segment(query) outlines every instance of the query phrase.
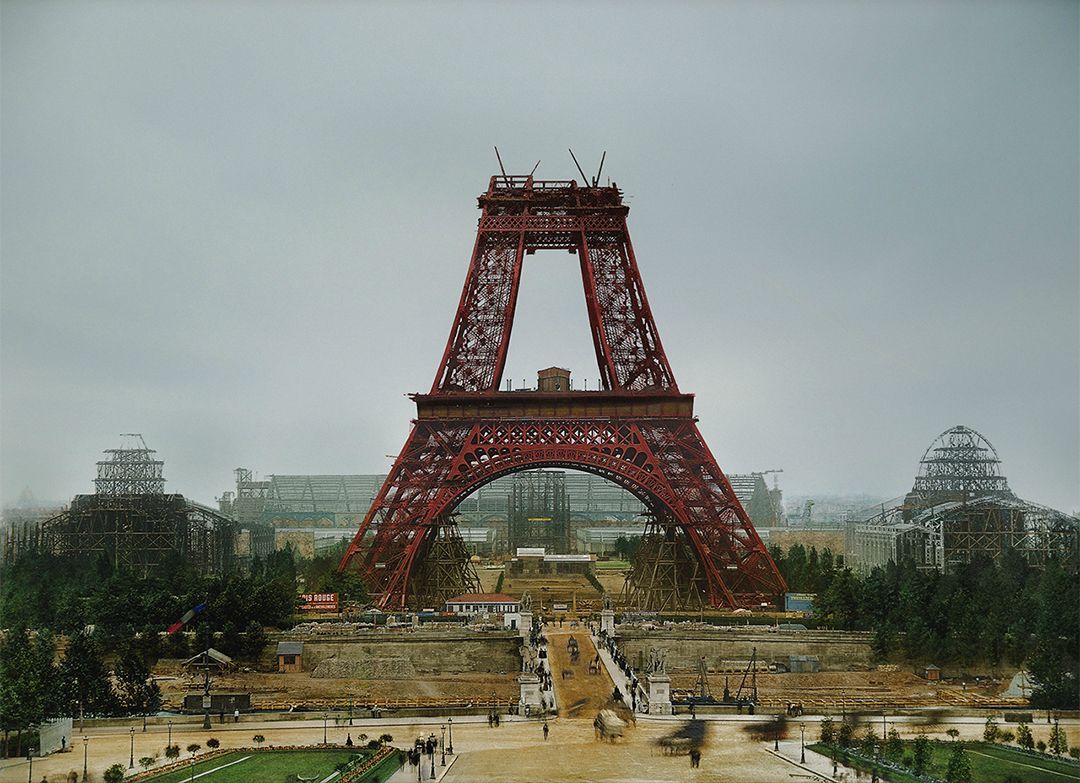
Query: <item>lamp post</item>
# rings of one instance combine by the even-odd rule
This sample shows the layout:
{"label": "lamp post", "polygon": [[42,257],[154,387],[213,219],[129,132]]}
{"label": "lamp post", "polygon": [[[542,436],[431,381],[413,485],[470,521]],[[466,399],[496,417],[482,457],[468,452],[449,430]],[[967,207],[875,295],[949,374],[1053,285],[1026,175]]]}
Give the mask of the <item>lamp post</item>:
{"label": "lamp post", "polygon": [[446,738],[446,727],[445,725],[441,727],[441,738],[440,742],[441,756],[441,766],[445,767],[446,763],[446,748],[445,744]]}
{"label": "lamp post", "polygon": [[781,716],[777,715],[774,724],[774,751],[777,752],[779,751],[778,743],[780,732],[780,717]]}
{"label": "lamp post", "polygon": [[27,758],[29,765],[28,779],[28,783],[32,783],[33,771],[32,772],[33,756],[34,749],[31,745],[27,750]]}
{"label": "lamp post", "polygon": [[447,719],[449,745],[448,749],[451,755],[454,754],[452,738],[452,716]]}
{"label": "lamp post", "polygon": [[84,766],[82,778],[82,783],[88,783],[87,759],[88,737],[83,736],[84,752]]}
{"label": "lamp post", "polygon": [[327,728],[328,714],[324,712],[324,730],[323,745],[328,745],[327,736]]}
{"label": "lamp post", "polygon": [[805,722],[800,722],[801,748],[801,755],[800,762],[804,764],[806,763],[805,752]]}
{"label": "lamp post", "polygon": [[135,728],[131,726],[130,733],[130,738],[131,742],[130,746],[129,769],[133,769],[134,765],[133,749],[134,741]]}
{"label": "lamp post", "polygon": [[436,780],[435,759],[434,753],[436,738],[432,732],[428,741],[428,746],[430,749],[430,759],[431,763],[430,772],[430,780]]}
{"label": "lamp post", "polygon": [[887,729],[886,716],[886,712],[883,708],[882,714],[883,726],[883,733],[882,737],[883,743],[887,740]]}
{"label": "lamp post", "polygon": [[172,742],[171,741],[171,737],[173,721],[169,719],[168,724],[168,737],[167,746],[171,746]]}

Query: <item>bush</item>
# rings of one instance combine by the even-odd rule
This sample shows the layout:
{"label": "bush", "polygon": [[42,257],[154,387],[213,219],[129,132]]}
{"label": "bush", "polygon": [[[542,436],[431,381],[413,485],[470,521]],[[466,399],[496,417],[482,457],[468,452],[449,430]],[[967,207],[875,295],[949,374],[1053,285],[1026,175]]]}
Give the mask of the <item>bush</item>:
{"label": "bush", "polygon": [[144,771],[149,769],[149,767],[153,765],[155,761],[155,757],[146,756],[139,758],[139,763]]}
{"label": "bush", "polygon": [[1000,733],[999,729],[994,718],[991,716],[986,719],[983,738],[985,742],[992,744],[998,740]]}
{"label": "bush", "polygon": [[368,741],[367,746],[369,749],[376,750],[381,747],[381,743],[377,740],[373,740]]}
{"label": "bush", "polygon": [[122,783],[125,775],[124,769],[121,764],[114,764],[105,770],[103,777],[104,783]]}
{"label": "bush", "polygon": [[833,721],[830,717],[825,717],[820,724],[820,742],[827,744],[832,744],[836,737],[836,730]]}
{"label": "bush", "polygon": [[220,746],[220,742],[217,738],[209,737],[206,742],[207,747],[211,749],[216,749]]}
{"label": "bush", "polygon": [[1035,746],[1037,750],[1041,753],[1046,753],[1047,745],[1043,740],[1037,741]]}
{"label": "bush", "polygon": [[164,751],[166,758],[170,760],[174,760],[178,758],[180,754],[180,748],[178,744],[174,744],[166,746]]}
{"label": "bush", "polygon": [[845,749],[851,747],[854,733],[854,727],[850,724],[845,722],[840,724],[837,734],[837,742],[840,747]]}
{"label": "bush", "polygon": [[379,742],[384,743],[392,743],[393,739],[392,735],[385,733],[379,736]]}
{"label": "bush", "polygon": [[1077,760],[1080,760],[1080,746],[1076,746],[1069,748],[1068,752],[1071,757]]}
{"label": "bush", "polygon": [[253,736],[253,740],[256,744],[260,746],[266,741],[264,736],[261,734],[257,734]]}
{"label": "bush", "polygon": [[1019,723],[1017,727],[1016,734],[1017,744],[1028,751],[1034,749],[1034,741],[1032,733],[1027,723]]}
{"label": "bush", "polygon": [[192,743],[186,746],[186,750],[190,753],[194,755],[201,749],[201,745],[197,743]]}

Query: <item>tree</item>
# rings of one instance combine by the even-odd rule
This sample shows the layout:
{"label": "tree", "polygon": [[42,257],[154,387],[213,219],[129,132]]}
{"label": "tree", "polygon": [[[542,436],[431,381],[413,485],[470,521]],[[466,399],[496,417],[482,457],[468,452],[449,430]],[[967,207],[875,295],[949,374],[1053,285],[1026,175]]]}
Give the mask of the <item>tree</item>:
{"label": "tree", "polygon": [[820,742],[827,744],[831,744],[834,742],[836,732],[834,723],[831,717],[824,717],[820,724]]}
{"label": "tree", "polygon": [[140,765],[144,771],[148,770],[155,762],[155,758],[150,756],[143,756],[145,757],[140,757],[139,762]]}
{"label": "tree", "polygon": [[166,745],[164,752],[167,759],[174,761],[180,756],[180,748],[178,744]]}
{"label": "tree", "polygon": [[847,748],[851,747],[854,733],[854,729],[852,725],[846,722],[842,722],[839,727],[837,734],[837,744],[842,748]]}
{"label": "tree", "polygon": [[197,743],[192,743],[186,746],[186,750],[194,756],[201,749],[201,745]]}
{"label": "tree", "polygon": [[130,714],[145,715],[155,712],[160,708],[162,696],[160,688],[151,675],[149,667],[143,657],[130,646],[118,659],[115,670],[118,698],[121,707]]}
{"label": "tree", "polygon": [[1047,749],[1047,744],[1042,740],[1038,740],[1035,744],[1035,748],[1041,753],[1045,753]]}
{"label": "tree", "polygon": [[[1057,561],[1051,561],[1046,566],[1039,581],[1034,602],[1034,647],[1027,661],[1034,685],[1031,700],[1032,706],[1046,708],[1076,709],[1080,690],[1080,634],[1076,630],[1080,625],[1080,573],[1066,573]],[[1069,633],[1061,633],[1064,628],[1072,629]]]}
{"label": "tree", "polygon": [[217,749],[220,745],[220,741],[215,737],[211,737],[206,740],[206,745],[209,749],[213,750]]}
{"label": "tree", "polygon": [[878,750],[878,736],[873,726],[867,726],[866,731],[860,741],[860,749],[866,756],[872,756],[876,754]]}
{"label": "tree", "polygon": [[1069,748],[1066,733],[1061,727],[1059,721],[1055,720],[1054,724],[1051,731],[1048,745],[1049,749],[1057,756],[1060,756],[1068,751]]}
{"label": "tree", "polygon": [[970,760],[967,756],[962,745],[957,742],[953,747],[949,759],[945,777],[946,783],[972,783],[972,772]]}
{"label": "tree", "polygon": [[124,767],[120,764],[114,764],[106,769],[103,775],[103,780],[107,783],[122,783],[125,776]]}
{"label": "tree", "polygon": [[920,776],[925,772],[931,756],[931,746],[929,738],[925,734],[920,734],[914,740],[912,749],[913,767],[916,775]]}
{"label": "tree", "polygon": [[392,735],[385,733],[380,735],[379,740],[381,743],[385,744],[392,743],[393,739]]}
{"label": "tree", "polygon": [[1027,723],[1022,722],[1017,725],[1016,734],[1017,745],[1029,751],[1034,748],[1034,741],[1032,733]]}
{"label": "tree", "polygon": [[0,720],[5,736],[5,743],[10,732],[16,732],[16,755],[22,755],[21,737],[30,728],[57,714],[60,710],[55,687],[55,668],[53,664],[54,643],[51,634],[40,632],[32,636],[27,629],[9,632],[0,642]]}
{"label": "tree", "polygon": [[889,730],[887,739],[884,746],[884,755],[894,762],[898,762],[902,759],[904,751],[904,746],[900,735],[895,727]]}
{"label": "tree", "polygon": [[58,674],[62,696],[67,713],[77,719],[83,715],[111,715],[117,711],[117,700],[109,685],[109,673],[104,663],[100,645],[95,638],[84,630],[74,634],[69,639]]}
{"label": "tree", "polygon": [[983,738],[985,742],[992,744],[996,742],[1000,735],[1000,731],[995,720],[991,715],[986,720],[984,729]]}
{"label": "tree", "polygon": [[266,741],[264,735],[260,734],[253,735],[253,740],[259,747]]}
{"label": "tree", "polygon": [[955,729],[956,728],[951,728],[946,731],[947,736],[948,736],[955,742],[958,738],[959,734],[959,730]]}

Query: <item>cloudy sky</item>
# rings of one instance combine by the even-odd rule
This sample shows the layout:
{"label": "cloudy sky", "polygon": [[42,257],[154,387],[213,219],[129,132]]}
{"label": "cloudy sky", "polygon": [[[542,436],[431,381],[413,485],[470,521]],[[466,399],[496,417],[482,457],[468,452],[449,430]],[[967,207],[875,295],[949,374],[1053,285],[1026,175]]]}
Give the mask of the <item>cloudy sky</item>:
{"label": "cloudy sky", "polygon": [[[928,443],[958,422],[981,430],[996,445],[1013,489],[1024,497],[1069,511],[1080,508],[1078,261],[1078,4],[1074,2],[934,2],[528,3],[4,2],[1,7],[0,439],[3,500],[10,502],[27,486],[40,499],[63,500],[92,488],[93,463],[126,432],[141,432],[165,461],[169,488],[208,503],[229,487],[236,465],[268,473],[384,472],[403,441],[413,410],[405,393],[429,388],[446,339],[473,242],[477,196],[495,169],[494,144],[511,170],[560,179],[574,175],[568,146],[591,168],[607,150],[605,172],[627,192],[636,253],[664,343],[682,389],[696,394],[702,429],[725,471],[781,468],[787,492],[903,494]],[[507,374],[523,380],[550,363],[571,367],[577,380],[597,377],[574,256],[543,253],[528,257]]]}

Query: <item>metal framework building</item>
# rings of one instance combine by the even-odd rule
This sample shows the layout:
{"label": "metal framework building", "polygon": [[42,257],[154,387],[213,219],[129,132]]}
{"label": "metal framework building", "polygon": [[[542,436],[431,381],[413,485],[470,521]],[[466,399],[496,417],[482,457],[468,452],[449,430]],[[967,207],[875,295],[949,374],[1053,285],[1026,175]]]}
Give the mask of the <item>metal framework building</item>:
{"label": "metal framework building", "polygon": [[956,426],[940,434],[923,454],[911,493],[879,508],[848,529],[847,550],[849,562],[863,572],[908,557],[922,567],[947,570],[981,555],[1000,560],[1007,551],[1018,551],[1033,565],[1042,565],[1051,557],[1069,565],[1080,562],[1077,551],[1080,522],[1076,517],[1018,498],[1009,488],[997,451],[983,435],[968,427]]}
{"label": "metal framework building", "polygon": [[[236,538],[238,526],[214,510],[186,499],[183,495],[164,493],[163,464],[138,434],[127,434],[125,447],[107,450],[108,459],[98,462],[95,494],[75,496],[67,510],[46,520],[32,533],[34,549],[86,560],[95,560],[104,556],[113,567],[126,569],[142,576],[148,575],[172,558],[179,557],[203,573],[221,573],[236,563]],[[272,540],[257,529],[245,528],[245,548],[240,560],[270,552]],[[12,557],[28,549],[25,543],[11,541],[5,550]]]}
{"label": "metal framework building", "polygon": [[564,472],[540,471],[528,471],[512,475],[511,493],[508,499],[508,535],[509,547],[512,552],[519,547],[542,547],[550,554],[562,554],[571,552],[570,503],[566,489]]}

